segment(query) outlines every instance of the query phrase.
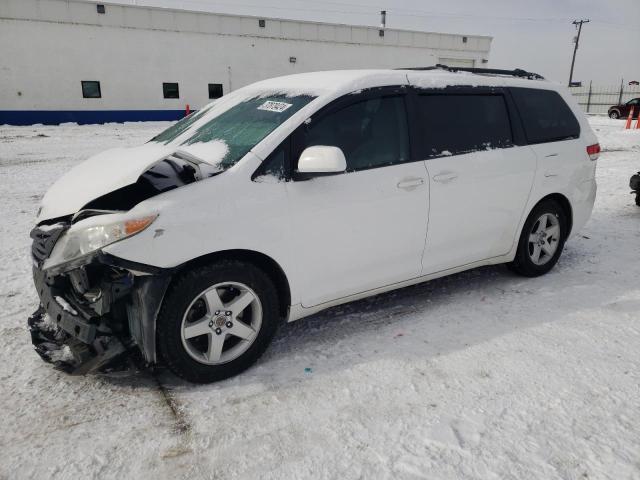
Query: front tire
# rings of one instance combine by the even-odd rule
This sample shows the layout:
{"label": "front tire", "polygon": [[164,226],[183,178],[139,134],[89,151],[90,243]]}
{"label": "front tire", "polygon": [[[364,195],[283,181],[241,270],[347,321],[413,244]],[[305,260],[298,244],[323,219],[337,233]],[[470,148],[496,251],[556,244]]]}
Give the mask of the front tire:
{"label": "front tire", "polygon": [[178,376],[193,383],[208,383],[225,379],[238,374],[252,366],[264,352],[272,339],[280,322],[277,291],[273,283],[267,274],[252,264],[238,261],[221,261],[206,266],[198,267],[180,275],[169,289],[157,319],[157,338],[160,355],[169,369]]}
{"label": "front tire", "polygon": [[561,254],[568,232],[568,220],[567,215],[563,208],[555,200],[546,200],[541,202],[532,210],[523,227],[515,258],[508,266],[511,270],[520,275],[534,277],[542,275],[550,271],[557,262]]}
{"label": "front tire", "polygon": [[609,113],[609,117],[612,119],[619,119],[620,117],[620,113],[616,110],[614,110]]}

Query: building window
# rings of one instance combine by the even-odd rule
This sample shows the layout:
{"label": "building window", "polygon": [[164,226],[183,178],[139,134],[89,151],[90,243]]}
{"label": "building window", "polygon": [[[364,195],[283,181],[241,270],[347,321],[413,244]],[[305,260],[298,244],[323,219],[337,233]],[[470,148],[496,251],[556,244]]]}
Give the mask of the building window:
{"label": "building window", "polygon": [[263,19],[259,19],[259,27],[261,28],[265,28],[266,24],[266,21]]}
{"label": "building window", "polygon": [[462,42],[465,43],[467,43],[468,39],[466,36],[463,36],[462,38]]}
{"label": "building window", "polygon": [[100,14],[105,14],[105,5],[103,4],[98,4],[96,5],[97,9],[97,13]]}
{"label": "building window", "polygon": [[208,84],[208,89],[209,99],[215,99],[219,98],[223,96],[223,85],[221,84],[215,83],[213,84]]}
{"label": "building window", "polygon": [[178,83],[163,83],[163,94],[164,98],[179,98],[179,88]]}
{"label": "building window", "polygon": [[101,98],[101,90],[99,81],[81,81],[83,98]]}

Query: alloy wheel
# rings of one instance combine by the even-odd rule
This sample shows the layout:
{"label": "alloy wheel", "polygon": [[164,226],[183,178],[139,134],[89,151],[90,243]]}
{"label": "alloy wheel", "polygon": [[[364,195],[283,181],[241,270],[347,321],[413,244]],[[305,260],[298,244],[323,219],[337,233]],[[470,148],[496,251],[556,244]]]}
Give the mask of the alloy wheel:
{"label": "alloy wheel", "polygon": [[235,360],[248,350],[258,336],[262,323],[262,305],[256,293],[246,285],[236,282],[224,282],[213,285],[195,297],[184,313],[181,325],[181,340],[186,351],[194,360],[207,365],[219,365]]}
{"label": "alloy wheel", "polygon": [[556,252],[559,246],[561,233],[559,220],[556,216],[550,213],[545,213],[540,216],[533,226],[532,230],[529,235],[528,244],[528,248],[529,256],[532,262],[537,265],[544,265],[552,259]]}

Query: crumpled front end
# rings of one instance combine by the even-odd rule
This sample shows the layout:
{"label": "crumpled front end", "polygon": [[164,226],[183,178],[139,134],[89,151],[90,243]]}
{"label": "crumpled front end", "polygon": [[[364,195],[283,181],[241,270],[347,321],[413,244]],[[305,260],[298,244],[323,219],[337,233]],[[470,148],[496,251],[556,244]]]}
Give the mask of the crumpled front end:
{"label": "crumpled front end", "polygon": [[31,232],[34,283],[40,299],[39,308],[29,317],[28,322],[32,340],[36,350],[44,360],[69,373],[81,374],[112,369],[132,352],[139,351],[146,362],[155,364],[155,319],[170,279],[169,271],[126,261],[99,251],[83,258],[55,268],[43,269],[43,265],[59,239],[69,227],[69,223],[61,222],[54,225],[37,227]]}

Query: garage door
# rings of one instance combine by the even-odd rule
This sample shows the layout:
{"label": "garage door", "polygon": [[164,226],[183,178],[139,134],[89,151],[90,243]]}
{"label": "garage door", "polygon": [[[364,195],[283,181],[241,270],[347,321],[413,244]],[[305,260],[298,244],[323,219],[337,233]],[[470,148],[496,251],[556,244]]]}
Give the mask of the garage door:
{"label": "garage door", "polygon": [[466,59],[444,58],[439,58],[439,63],[452,67],[468,67],[472,68],[476,65],[473,59]]}

